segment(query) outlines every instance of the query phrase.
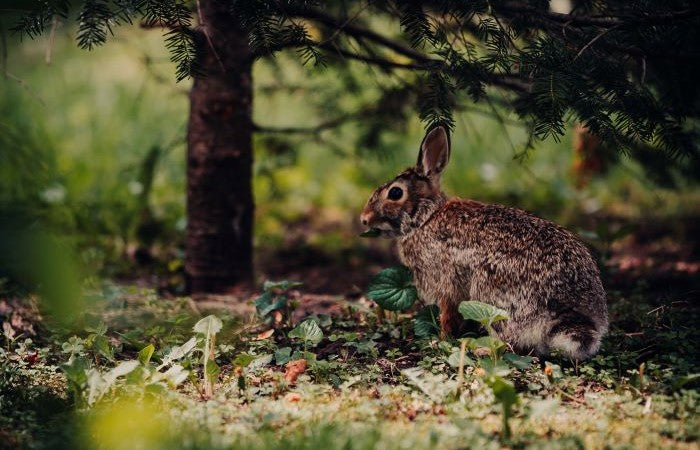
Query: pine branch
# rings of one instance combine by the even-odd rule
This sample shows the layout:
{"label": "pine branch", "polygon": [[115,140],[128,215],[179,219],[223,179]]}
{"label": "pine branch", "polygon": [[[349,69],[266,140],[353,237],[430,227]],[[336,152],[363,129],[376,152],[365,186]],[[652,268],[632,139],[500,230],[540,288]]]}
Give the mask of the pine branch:
{"label": "pine branch", "polygon": [[700,16],[700,9],[689,9],[667,13],[652,15],[642,15],[636,16],[614,15],[610,14],[598,16],[591,16],[557,13],[546,10],[538,9],[520,1],[509,1],[495,7],[500,11],[507,11],[522,14],[535,15],[567,26],[586,27],[597,27],[606,28],[626,26],[651,25],[667,25],[673,22],[686,20]]}

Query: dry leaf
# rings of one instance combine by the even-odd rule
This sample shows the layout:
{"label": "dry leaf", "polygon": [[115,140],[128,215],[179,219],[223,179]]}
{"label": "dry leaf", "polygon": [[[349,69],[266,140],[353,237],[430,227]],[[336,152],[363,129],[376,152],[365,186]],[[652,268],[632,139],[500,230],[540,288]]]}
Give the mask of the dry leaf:
{"label": "dry leaf", "polygon": [[274,329],[269,329],[271,330],[264,331],[260,333],[256,336],[256,340],[264,340],[270,338],[274,333]]}
{"label": "dry leaf", "polygon": [[299,402],[301,399],[301,395],[297,393],[291,392],[285,396],[285,400],[289,402]]}
{"label": "dry leaf", "polygon": [[300,359],[288,362],[285,367],[286,368],[285,375],[285,379],[288,383],[293,384],[295,383],[299,375],[305,371],[307,367],[307,363],[305,359]]}
{"label": "dry leaf", "polygon": [[485,347],[479,347],[473,350],[473,354],[478,357],[485,357],[490,355],[491,353],[490,349]]}

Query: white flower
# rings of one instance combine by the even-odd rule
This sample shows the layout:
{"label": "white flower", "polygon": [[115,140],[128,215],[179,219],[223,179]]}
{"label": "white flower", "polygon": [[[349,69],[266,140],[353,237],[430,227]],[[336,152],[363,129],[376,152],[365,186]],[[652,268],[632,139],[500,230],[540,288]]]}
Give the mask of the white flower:
{"label": "white flower", "polygon": [[495,165],[491,163],[483,163],[480,167],[480,175],[484,181],[491,181],[495,179],[498,175],[499,171]]}
{"label": "white flower", "polygon": [[142,184],[138,181],[134,180],[130,182],[129,181],[128,188],[129,192],[133,195],[135,196],[139,195],[143,192],[144,188]]}
{"label": "white flower", "polygon": [[43,190],[40,194],[41,199],[48,203],[53,204],[61,203],[65,199],[66,195],[66,190],[61,184],[56,184]]}

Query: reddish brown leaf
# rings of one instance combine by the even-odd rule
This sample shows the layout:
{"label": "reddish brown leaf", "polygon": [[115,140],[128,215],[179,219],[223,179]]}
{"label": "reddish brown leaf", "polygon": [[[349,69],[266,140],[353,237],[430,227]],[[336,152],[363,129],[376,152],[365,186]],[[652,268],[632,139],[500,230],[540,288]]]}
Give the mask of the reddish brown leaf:
{"label": "reddish brown leaf", "polygon": [[260,333],[256,336],[256,340],[264,340],[270,338],[274,333],[274,329],[269,329],[271,330],[264,331]]}
{"label": "reddish brown leaf", "polygon": [[299,375],[305,371],[307,367],[307,363],[305,359],[299,359],[297,360],[291,361],[286,364],[285,377],[284,375],[286,381],[291,384],[295,383]]}

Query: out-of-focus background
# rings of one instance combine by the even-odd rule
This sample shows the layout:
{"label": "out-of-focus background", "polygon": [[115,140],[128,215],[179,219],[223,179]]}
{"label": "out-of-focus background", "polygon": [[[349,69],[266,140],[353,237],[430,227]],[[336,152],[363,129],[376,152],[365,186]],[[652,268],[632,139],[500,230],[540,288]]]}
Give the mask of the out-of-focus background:
{"label": "out-of-focus background", "polygon": [[[90,52],[76,48],[73,29],[63,26],[54,36],[20,40],[17,35],[7,36],[7,54],[0,83],[0,200],[37,212],[43,224],[74,245],[80,268],[92,276],[107,277],[154,285],[173,293],[183,292],[182,266],[185,219],[185,145],[189,79],[176,84],[161,32],[132,26],[117,29],[115,38]],[[388,78],[361,64],[351,64],[341,73],[335,68],[311,69],[284,55],[272,60],[258,60],[254,66],[254,122],[263,129],[254,136],[255,247],[257,280],[273,275],[303,276],[312,289],[341,293],[367,278],[367,264],[381,264],[393,258],[389,243],[361,239],[357,217],[371,190],[413,162],[425,127],[415,116],[401,134],[390,130],[359,139],[358,118],[316,131],[268,132],[264,129],[309,128],[336,116],[334,107],[353,109],[351,102],[370,104]],[[696,230],[700,189],[681,178],[660,182],[635,161],[591,141],[572,123],[561,141],[546,140],[525,151],[528,135],[516,116],[487,103],[456,113],[452,158],[443,182],[448,194],[521,207],[575,229],[591,242],[608,239],[626,223],[653,231],[660,227],[687,236]],[[342,105],[324,105],[325,93],[355,85],[356,91],[342,97]],[[670,237],[665,250],[683,251]]]}

